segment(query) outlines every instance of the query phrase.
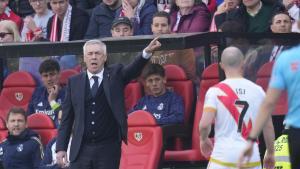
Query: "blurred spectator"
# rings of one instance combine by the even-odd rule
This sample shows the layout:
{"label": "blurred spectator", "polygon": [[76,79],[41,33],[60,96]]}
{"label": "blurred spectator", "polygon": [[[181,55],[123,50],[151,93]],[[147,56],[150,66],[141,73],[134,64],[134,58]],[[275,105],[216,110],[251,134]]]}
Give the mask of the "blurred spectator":
{"label": "blurred spectator", "polygon": [[153,15],[152,21],[151,28],[153,35],[170,34],[171,32],[170,20],[170,16],[167,12],[163,11],[160,11]]}
{"label": "blurred spectator", "polygon": [[21,34],[22,41],[27,41],[25,42],[33,41],[37,41],[41,39],[41,38],[46,39],[47,37],[47,25],[49,18],[53,15],[52,11],[47,8],[47,0],[29,0],[30,4],[34,10],[35,13],[31,16],[26,16],[24,19],[24,25]]}
{"label": "blurred spectator", "polygon": [[2,162],[5,169],[38,169],[40,162],[43,157],[43,147],[39,139],[39,135],[33,131],[27,128],[27,119],[25,115],[25,111],[21,108],[13,108],[9,110],[6,121],[6,125],[8,130],[8,134],[7,139],[0,144],[0,161]]}
{"label": "blurred spectator", "polygon": [[210,12],[205,4],[200,2],[197,6],[194,1],[195,0],[175,0],[175,5],[174,9],[171,13],[171,28],[172,32],[179,33],[200,32],[205,32],[209,30],[210,23],[211,21],[211,17]]}
{"label": "blurred spectator", "polygon": [[86,32],[88,23],[89,17],[87,13],[75,7],[73,7],[69,4],[69,0],[50,0],[50,5],[52,9],[54,14],[49,20],[47,26],[47,37],[51,42],[60,41],[66,41],[81,40],[83,39]]}
{"label": "blurred spectator", "polygon": [[290,13],[284,12],[280,12],[278,13],[277,13],[272,17],[271,24],[270,28],[273,33],[291,33],[292,23],[293,20],[292,19],[289,14]]}
{"label": "blurred spectator", "polygon": [[[122,37],[133,36],[133,26],[129,18],[125,17],[119,17],[115,18],[112,24],[111,32],[112,36],[113,37],[117,38]],[[122,52],[120,53],[109,53],[108,59],[108,63],[110,64],[115,63],[129,64],[138,54],[137,52]]]}
{"label": "blurred spectator", "polygon": [[21,18],[17,15],[9,8],[8,4],[9,0],[0,0],[0,21],[3,20],[11,20],[16,23],[17,26],[19,30],[20,30],[22,26],[22,22]]}
{"label": "blurred spectator", "polygon": [[114,20],[112,24],[111,33],[112,33],[112,37],[116,37],[131,36],[133,35],[133,26],[130,20],[128,19],[130,18],[124,17],[119,17],[115,19]]}
{"label": "blurred spectator", "polygon": [[[273,40],[273,42],[274,46],[266,46],[266,47],[262,45],[252,50],[253,51],[249,50],[248,55],[246,55],[245,62],[245,68],[244,75],[249,79],[255,81],[257,72],[262,65],[270,61],[275,61],[282,52],[290,48],[290,46],[286,46],[279,44],[280,40]],[[273,33],[291,33],[292,21],[292,19],[287,12],[281,12],[277,13],[272,17],[271,24],[270,28]]]}
{"label": "blurred spectator", "polygon": [[42,113],[47,115],[55,122],[56,128],[58,125],[58,113],[61,109],[61,104],[64,98],[65,94],[65,89],[61,87],[59,83],[60,71],[59,63],[56,61],[52,59],[47,59],[40,64],[39,70],[43,84],[44,85],[37,88],[36,88],[33,94],[30,102],[29,102],[27,114],[28,115],[36,113]]}
{"label": "blurred spectator", "polygon": [[161,65],[157,64],[150,64],[145,67],[143,71],[142,76],[144,83],[145,88],[149,91],[149,94],[141,98],[138,102],[134,107],[132,111],[140,110],[144,110],[150,112],[156,119],[158,124],[163,125],[181,123],[183,123],[184,117],[184,105],[182,97],[173,92],[166,89],[166,83],[165,70]]}
{"label": "blurred spectator", "polygon": [[103,2],[99,5],[98,5],[93,9],[89,24],[88,29],[85,36],[86,39],[100,38],[107,37],[111,37],[111,32],[112,22],[114,19],[116,15],[116,11],[120,8],[122,3],[121,0],[103,0]]}
{"label": "blurred spectator", "polygon": [[[216,12],[214,14],[211,25],[210,26],[210,32],[217,32],[218,30],[218,29],[216,25],[216,21],[214,20],[221,20],[219,19],[225,20],[226,16],[229,11],[235,9],[236,7],[237,9],[240,3],[240,0],[224,0],[224,2],[219,5]],[[220,26],[219,24],[218,27]]]}
{"label": "blurred spectator", "polygon": [[[0,21],[0,44],[6,43],[19,42],[20,40],[19,30],[18,29],[16,23],[10,20],[4,20]],[[2,65],[3,70],[0,70],[0,82],[3,82],[5,78],[9,73],[7,59],[5,58],[0,58],[0,65]],[[2,89],[2,84],[0,84],[0,88]],[[0,3],[1,5],[1,0]]]}
{"label": "blurred spectator", "polygon": [[[195,57],[194,50],[192,49],[185,49],[183,50],[173,50],[155,51],[151,59],[151,62],[163,65],[168,64],[176,64],[180,66],[184,69],[186,73],[188,78],[194,80],[196,82],[197,78],[195,74]],[[151,28],[154,35],[157,36],[165,34],[170,34],[171,32],[170,19],[170,15],[163,11],[159,11],[161,12],[158,12],[153,16]]]}
{"label": "blurred spectator", "polygon": [[70,4],[73,6],[75,6],[80,9],[83,10],[85,10],[89,15],[90,16],[93,9],[103,1],[101,0],[70,0]]}
{"label": "blurred spectator", "polygon": [[245,28],[246,32],[269,32],[270,30],[270,22],[269,22],[274,14],[280,11],[285,11],[285,9],[283,5],[277,1],[272,4],[265,3],[260,0],[242,0],[242,3],[239,8],[234,9],[230,11],[227,13],[223,13],[220,18],[216,16],[215,21],[217,29],[224,21],[229,20],[234,20],[241,23]]}
{"label": "blurred spectator", "polygon": [[[47,38],[47,25],[49,18],[53,15],[52,11],[47,8],[47,0],[29,0],[30,4],[34,10],[35,13],[31,16],[31,15],[25,17],[24,20],[24,25],[21,34],[22,41],[29,42],[42,40]],[[38,72],[38,69],[43,59],[39,57],[20,57],[19,62],[19,70],[30,72],[36,80],[39,85],[41,83],[40,78],[40,76]]]}
{"label": "blurred spectator", "polygon": [[300,29],[297,24],[300,19],[299,16],[300,18],[300,0],[283,0],[282,2],[284,6],[285,6],[288,11],[289,15],[293,18],[295,22],[293,22],[292,27],[292,32],[295,32],[300,33]]}
{"label": "blurred spectator", "polygon": [[157,0],[157,7],[158,11],[163,11],[169,13],[170,13],[172,6],[174,2],[174,0]]}
{"label": "blurred spectator", "polygon": [[153,0],[122,0],[122,6],[123,7],[118,10],[116,15],[119,16],[124,16],[129,18],[133,24],[134,35],[147,35],[152,34],[151,29],[151,23],[154,12],[155,14],[157,10]]}
{"label": "blurred spectator", "polygon": [[9,5],[14,12],[18,15],[23,18],[29,15],[31,15],[35,12],[34,11],[30,5],[28,0],[9,0]]}

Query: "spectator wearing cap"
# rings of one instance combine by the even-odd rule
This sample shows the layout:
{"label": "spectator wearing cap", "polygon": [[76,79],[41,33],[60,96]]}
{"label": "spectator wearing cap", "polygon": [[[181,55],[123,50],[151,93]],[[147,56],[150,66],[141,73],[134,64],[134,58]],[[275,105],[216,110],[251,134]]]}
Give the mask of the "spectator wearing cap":
{"label": "spectator wearing cap", "polygon": [[85,36],[86,39],[90,39],[108,37],[112,37],[111,32],[112,22],[114,19],[116,15],[116,11],[121,7],[121,0],[103,0],[103,2],[95,7],[92,12],[90,19],[89,25],[86,33]]}
{"label": "spectator wearing cap", "polygon": [[134,35],[147,35],[152,34],[151,27],[152,19],[153,15],[157,12],[157,8],[154,4],[154,0],[122,0],[122,8],[118,9],[116,16],[123,16],[128,17],[131,21],[133,25]]}
{"label": "spectator wearing cap", "polygon": [[[133,36],[133,27],[131,21],[126,17],[118,17],[113,20],[112,25],[111,31],[112,37],[117,38],[122,37]],[[138,52],[123,52],[119,53],[110,53],[108,58],[108,62],[109,64],[116,63],[128,64],[129,63],[138,55]]]}
{"label": "spectator wearing cap", "polygon": [[131,36],[133,35],[133,29],[131,21],[130,22],[129,18],[125,17],[119,17],[115,19],[114,18],[114,22],[113,20],[111,31],[112,37],[116,37]]}

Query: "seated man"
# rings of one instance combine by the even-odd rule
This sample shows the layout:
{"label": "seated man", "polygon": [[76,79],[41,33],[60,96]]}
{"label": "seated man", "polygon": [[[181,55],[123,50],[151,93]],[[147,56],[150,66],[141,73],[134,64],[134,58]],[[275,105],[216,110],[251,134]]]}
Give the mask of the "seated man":
{"label": "seated man", "polygon": [[184,105],[182,97],[173,92],[166,89],[166,83],[165,70],[161,65],[157,64],[148,64],[145,68],[142,74],[142,79],[143,77],[145,87],[149,94],[143,97],[138,101],[137,105],[134,106],[133,111],[138,110],[144,110],[149,112],[153,114],[156,119],[158,124],[162,125],[171,124],[182,123],[184,119]]}
{"label": "seated man", "polygon": [[9,133],[6,140],[0,144],[0,161],[2,162],[5,169],[38,169],[43,154],[42,149],[43,148],[40,140],[38,134],[27,128],[27,118],[25,112],[22,108],[13,108],[9,110],[6,121],[7,128]]}
{"label": "seated man", "polygon": [[41,76],[43,86],[36,88],[36,89],[33,94],[30,102],[28,106],[28,110],[27,115],[29,115],[35,113],[43,113],[48,115],[55,122],[56,128],[58,124],[57,122],[57,118],[59,110],[61,110],[61,106],[60,106],[64,98],[65,92],[64,88],[59,87],[60,67],[58,63],[58,62],[52,59],[48,59],[41,63],[41,64],[39,68],[39,72]]}

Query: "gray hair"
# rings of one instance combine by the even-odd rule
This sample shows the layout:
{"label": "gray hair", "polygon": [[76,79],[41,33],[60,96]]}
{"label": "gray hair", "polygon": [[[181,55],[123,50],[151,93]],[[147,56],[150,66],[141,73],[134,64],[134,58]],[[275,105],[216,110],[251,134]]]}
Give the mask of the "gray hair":
{"label": "gray hair", "polygon": [[84,55],[86,51],[86,47],[89,45],[94,45],[94,44],[98,45],[102,48],[105,55],[107,54],[106,45],[106,44],[102,42],[103,41],[96,39],[92,39],[94,40],[90,40],[86,41],[86,42],[83,47],[83,51]]}
{"label": "gray hair", "polygon": [[230,67],[234,67],[233,68],[240,66],[240,65],[243,61],[244,60],[244,56],[241,51],[241,50],[236,47],[231,46],[226,48],[225,48],[223,52],[222,51],[221,59],[221,63]]}

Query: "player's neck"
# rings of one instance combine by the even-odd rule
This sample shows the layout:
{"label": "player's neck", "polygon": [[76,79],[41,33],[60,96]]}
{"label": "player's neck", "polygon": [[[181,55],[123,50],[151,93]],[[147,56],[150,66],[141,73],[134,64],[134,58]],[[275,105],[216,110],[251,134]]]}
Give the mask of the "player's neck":
{"label": "player's neck", "polygon": [[239,72],[225,72],[225,74],[227,79],[236,78],[243,78],[243,75]]}

